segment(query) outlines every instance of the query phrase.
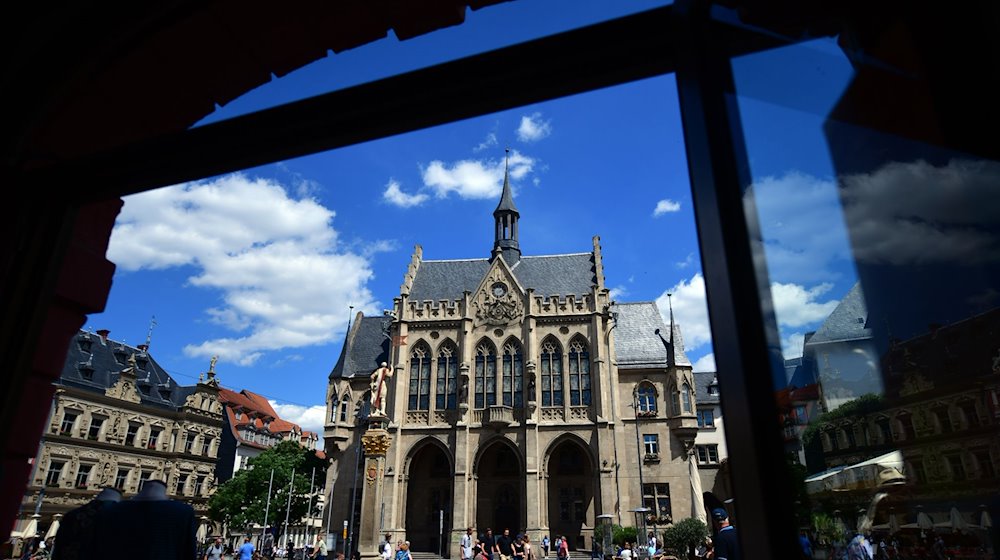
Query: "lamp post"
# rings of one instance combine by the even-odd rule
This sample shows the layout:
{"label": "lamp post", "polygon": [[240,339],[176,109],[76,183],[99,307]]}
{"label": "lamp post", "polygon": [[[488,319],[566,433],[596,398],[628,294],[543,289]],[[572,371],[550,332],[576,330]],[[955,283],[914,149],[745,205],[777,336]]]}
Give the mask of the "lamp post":
{"label": "lamp post", "polygon": [[[639,507],[635,510],[638,534],[637,537],[637,546],[640,539],[646,539],[645,515],[649,510],[643,506],[644,485],[643,478],[643,447],[640,435],[639,424],[639,407],[638,400],[638,384],[633,391],[633,405],[635,417],[639,484]],[[646,557],[647,547],[640,547],[636,552],[640,558]],[[639,514],[641,509],[642,515]]]}

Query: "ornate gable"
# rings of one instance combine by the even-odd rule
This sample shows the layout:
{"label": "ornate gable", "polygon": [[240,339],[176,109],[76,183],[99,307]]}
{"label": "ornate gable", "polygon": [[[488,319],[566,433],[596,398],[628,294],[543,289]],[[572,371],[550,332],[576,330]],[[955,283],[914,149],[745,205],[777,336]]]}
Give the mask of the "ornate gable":
{"label": "ornate gable", "polygon": [[472,298],[471,306],[473,311],[475,325],[494,325],[498,326],[507,325],[520,320],[524,315],[524,301],[525,291],[519,283],[504,260],[499,254],[494,260],[490,268],[477,289]]}
{"label": "ornate gable", "polygon": [[134,353],[128,359],[129,366],[120,372],[118,381],[106,390],[105,394],[110,397],[119,399],[135,403],[139,403],[141,399],[136,387],[136,382],[137,378],[135,373],[136,365],[136,358]]}

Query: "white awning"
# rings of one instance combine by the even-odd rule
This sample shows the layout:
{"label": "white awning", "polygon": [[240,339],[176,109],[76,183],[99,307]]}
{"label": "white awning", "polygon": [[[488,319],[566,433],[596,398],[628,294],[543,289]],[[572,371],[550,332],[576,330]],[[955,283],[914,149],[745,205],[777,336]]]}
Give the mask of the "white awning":
{"label": "white awning", "polygon": [[875,488],[879,485],[879,475],[883,470],[892,468],[902,474],[904,467],[903,455],[898,451],[894,451],[884,455],[870,459],[851,465],[834,468],[814,475],[805,479],[807,492],[811,494],[835,491],[844,491]]}

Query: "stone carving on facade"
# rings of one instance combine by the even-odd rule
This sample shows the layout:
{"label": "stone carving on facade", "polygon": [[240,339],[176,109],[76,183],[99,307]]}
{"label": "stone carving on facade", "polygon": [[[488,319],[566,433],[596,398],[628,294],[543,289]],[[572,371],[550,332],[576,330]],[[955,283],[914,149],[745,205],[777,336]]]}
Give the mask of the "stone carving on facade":
{"label": "stone carving on facade", "polygon": [[487,275],[472,303],[476,325],[492,325],[501,326],[510,324],[522,318],[524,314],[524,307],[519,289],[514,278],[502,263],[502,259],[498,259],[491,270]]}
{"label": "stone carving on facade", "polygon": [[367,460],[365,472],[365,478],[369,486],[372,486],[378,478],[378,461],[372,458]]}
{"label": "stone carving on facade", "polygon": [[901,397],[929,390],[934,388],[934,384],[921,373],[917,372],[912,372],[905,375],[903,383],[899,393]]}
{"label": "stone carving on facade", "polygon": [[391,443],[391,437],[386,433],[366,433],[362,438],[362,444],[366,455],[370,456],[377,455],[385,455],[389,448]]}
{"label": "stone carving on facade", "polygon": [[118,381],[106,390],[105,394],[110,397],[135,403],[139,403],[141,401],[136,385],[136,359],[133,353],[128,360],[128,367],[120,371]]}

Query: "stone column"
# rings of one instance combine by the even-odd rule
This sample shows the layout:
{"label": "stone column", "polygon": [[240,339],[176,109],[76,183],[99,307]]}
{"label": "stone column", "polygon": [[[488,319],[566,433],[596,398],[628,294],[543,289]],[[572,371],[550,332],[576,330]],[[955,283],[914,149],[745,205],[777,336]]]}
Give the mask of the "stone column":
{"label": "stone column", "polygon": [[357,548],[363,560],[380,558],[378,547],[381,541],[381,526],[380,519],[383,500],[386,454],[390,446],[392,439],[387,429],[388,417],[369,417],[369,425],[361,440],[365,455],[363,471],[364,479],[362,494],[361,515],[357,538]]}

